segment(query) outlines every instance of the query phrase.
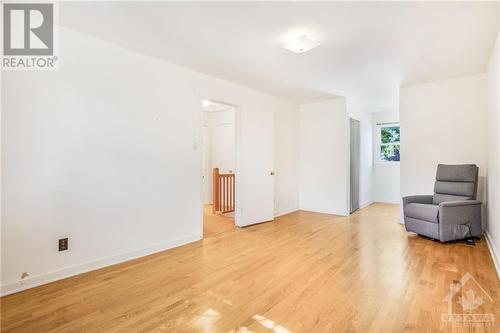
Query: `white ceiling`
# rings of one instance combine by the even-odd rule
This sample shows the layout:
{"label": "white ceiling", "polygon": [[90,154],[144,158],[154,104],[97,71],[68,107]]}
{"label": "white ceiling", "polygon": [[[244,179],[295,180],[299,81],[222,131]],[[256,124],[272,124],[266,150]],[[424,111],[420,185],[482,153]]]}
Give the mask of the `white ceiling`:
{"label": "white ceiling", "polygon": [[[373,112],[398,106],[398,88],[404,85],[484,72],[496,34],[497,3],[493,2],[314,2],[117,2],[65,2],[60,4],[60,22],[64,26],[167,61],[243,85],[298,103],[314,102],[340,95],[350,98],[352,102],[366,106]],[[320,46],[304,54],[295,54],[280,47],[289,36],[304,33],[321,42]]]}

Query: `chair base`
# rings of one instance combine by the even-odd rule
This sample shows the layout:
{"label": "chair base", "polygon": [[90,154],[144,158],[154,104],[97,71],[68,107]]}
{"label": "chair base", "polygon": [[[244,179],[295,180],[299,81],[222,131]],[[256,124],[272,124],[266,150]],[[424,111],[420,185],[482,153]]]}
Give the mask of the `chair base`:
{"label": "chair base", "polygon": [[476,244],[476,242],[475,237],[469,237],[464,239],[467,245],[471,246],[475,246]]}
{"label": "chair base", "polygon": [[480,241],[481,238],[477,236],[473,236],[471,237],[466,238],[463,240],[465,240],[467,245],[475,246],[476,245],[476,241]]}

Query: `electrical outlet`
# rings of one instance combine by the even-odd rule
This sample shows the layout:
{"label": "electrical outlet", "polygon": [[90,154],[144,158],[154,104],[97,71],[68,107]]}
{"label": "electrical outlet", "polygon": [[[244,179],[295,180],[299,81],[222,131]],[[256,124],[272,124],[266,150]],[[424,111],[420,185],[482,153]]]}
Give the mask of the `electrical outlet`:
{"label": "electrical outlet", "polygon": [[68,238],[62,238],[64,239],[59,239],[59,251],[64,251],[68,250]]}

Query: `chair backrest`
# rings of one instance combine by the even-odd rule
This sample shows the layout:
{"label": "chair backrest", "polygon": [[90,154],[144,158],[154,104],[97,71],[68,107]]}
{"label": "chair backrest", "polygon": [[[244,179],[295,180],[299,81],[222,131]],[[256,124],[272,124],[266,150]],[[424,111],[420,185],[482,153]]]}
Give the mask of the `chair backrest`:
{"label": "chair backrest", "polygon": [[475,164],[449,165],[439,164],[437,169],[434,190],[433,203],[438,204],[445,201],[470,200],[470,199],[475,200],[477,196],[478,168]]}

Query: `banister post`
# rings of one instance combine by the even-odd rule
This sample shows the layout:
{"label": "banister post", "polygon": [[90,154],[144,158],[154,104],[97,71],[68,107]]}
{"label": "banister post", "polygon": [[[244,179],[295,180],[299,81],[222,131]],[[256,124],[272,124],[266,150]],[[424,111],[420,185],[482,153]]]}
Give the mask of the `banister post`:
{"label": "banister post", "polygon": [[212,187],[212,202],[213,200],[212,213],[215,214],[218,210],[219,212],[219,204],[220,206],[219,199],[219,168],[213,168]]}

